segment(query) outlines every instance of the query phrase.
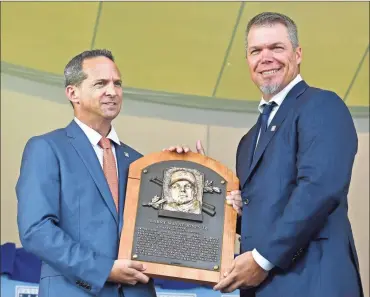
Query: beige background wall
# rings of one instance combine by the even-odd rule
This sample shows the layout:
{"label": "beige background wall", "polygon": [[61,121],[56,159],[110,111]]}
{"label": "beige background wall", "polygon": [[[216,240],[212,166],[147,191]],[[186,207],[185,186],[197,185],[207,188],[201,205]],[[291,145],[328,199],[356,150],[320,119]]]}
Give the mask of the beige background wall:
{"label": "beige background wall", "polygon": [[[17,204],[14,188],[18,176],[21,157],[24,146],[27,140],[34,135],[44,133],[53,129],[66,126],[72,118],[72,110],[67,101],[63,101],[63,89],[58,87],[43,86],[29,81],[20,81],[16,78],[7,76],[3,81],[1,95],[1,243],[12,242],[19,244],[16,217]],[[203,111],[200,118],[195,118],[197,110],[182,108],[176,110],[175,115],[169,113],[168,117],[174,120],[168,120],[163,116],[156,117],[132,115],[136,111],[132,108],[132,104],[128,98],[123,107],[130,111],[131,115],[123,113],[114,122],[115,126],[122,141],[132,146],[144,154],[159,150],[170,145],[181,143],[191,144],[194,149],[195,139],[201,139],[208,150],[208,155],[224,163],[231,168],[235,169],[235,150],[240,139],[255,120],[256,114],[212,114],[208,111]],[[359,255],[361,266],[361,272],[366,292],[368,292],[369,284],[369,157],[369,143],[368,120],[355,119],[358,130],[359,144],[359,151],[355,162],[349,200],[349,211]],[[29,90],[24,89],[27,84],[36,94],[39,89],[48,91],[42,95],[32,95]],[[238,125],[238,118],[244,119],[245,127]],[[181,114],[189,114],[181,120],[175,120],[177,114],[179,119]],[[144,107],[140,109],[140,102],[136,113],[142,112]],[[147,114],[155,113],[155,107]],[[156,106],[163,110],[165,106]],[[208,118],[211,125],[207,125]]]}

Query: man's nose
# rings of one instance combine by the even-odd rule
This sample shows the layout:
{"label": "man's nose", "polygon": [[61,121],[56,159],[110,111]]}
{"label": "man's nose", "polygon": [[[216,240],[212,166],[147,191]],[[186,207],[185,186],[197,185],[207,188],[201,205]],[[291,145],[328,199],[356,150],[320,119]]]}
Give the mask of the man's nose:
{"label": "man's nose", "polygon": [[273,61],[273,56],[272,52],[268,49],[263,49],[261,53],[261,63],[269,63]]}
{"label": "man's nose", "polygon": [[107,87],[106,92],[107,95],[113,97],[117,95],[117,92],[113,84],[109,84]]}

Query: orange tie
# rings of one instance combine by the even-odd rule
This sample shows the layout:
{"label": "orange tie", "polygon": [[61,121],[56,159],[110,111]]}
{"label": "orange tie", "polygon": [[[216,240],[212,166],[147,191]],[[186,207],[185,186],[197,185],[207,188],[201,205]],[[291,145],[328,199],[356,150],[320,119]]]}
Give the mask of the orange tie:
{"label": "orange tie", "polygon": [[109,139],[104,137],[102,137],[98,144],[103,148],[103,168],[104,174],[106,178],[116,206],[117,211],[118,209],[118,182],[116,164],[115,158],[111,147],[111,143]]}

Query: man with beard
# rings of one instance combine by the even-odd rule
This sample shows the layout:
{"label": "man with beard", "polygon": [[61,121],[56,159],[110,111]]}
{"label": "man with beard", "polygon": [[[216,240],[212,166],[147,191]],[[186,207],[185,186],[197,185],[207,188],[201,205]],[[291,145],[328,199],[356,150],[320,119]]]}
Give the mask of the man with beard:
{"label": "man with beard", "polygon": [[[236,160],[236,169],[241,189],[227,199],[241,212],[241,254],[234,261],[230,269],[213,289],[228,293],[240,288],[242,297],[355,297],[364,296],[359,275],[359,265],[348,215],[348,195],[354,159],[357,152],[357,136],[352,118],[344,102],[333,92],[311,87],[303,80],[300,74],[302,51],[298,41],[297,27],[289,17],[276,13],[264,12],[251,19],[246,28],[246,56],[252,80],[261,91],[262,97],[259,107],[260,115],[257,122],[241,140],[238,146]],[[189,151],[189,147],[169,147],[170,151],[181,153]],[[203,151],[201,144],[197,143],[198,153]]]}

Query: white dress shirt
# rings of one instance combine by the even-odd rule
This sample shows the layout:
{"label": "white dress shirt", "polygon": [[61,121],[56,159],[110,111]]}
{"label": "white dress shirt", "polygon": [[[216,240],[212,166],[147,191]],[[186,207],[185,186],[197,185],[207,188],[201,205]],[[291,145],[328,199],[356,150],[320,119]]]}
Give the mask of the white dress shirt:
{"label": "white dress shirt", "polygon": [[[282,90],[271,98],[270,101],[266,101],[262,98],[259,105],[258,109],[261,114],[263,110],[262,104],[267,104],[270,102],[274,102],[277,104],[276,105],[272,110],[269,116],[267,125],[268,127],[274,117],[285,98],[288,93],[295,85],[301,81],[302,81],[302,78],[300,74],[298,74],[295,79],[294,79]],[[252,251],[252,255],[255,261],[266,271],[269,271],[275,266],[271,263],[265,258],[255,249]],[[256,144],[257,146],[259,139],[260,135],[260,131],[259,133]]]}
{"label": "white dress shirt", "polygon": [[[102,137],[99,133],[90,127],[85,124],[75,117],[74,119],[75,121],[83,131],[86,135],[90,142],[93,148],[102,167],[103,169],[103,149],[99,146],[99,142]],[[110,131],[107,137],[118,145],[120,145],[120,141],[116,132],[113,126],[112,126]],[[115,158],[116,163],[116,167],[117,177],[118,175],[117,160],[116,156],[115,147],[116,146],[112,145],[112,151]]]}

